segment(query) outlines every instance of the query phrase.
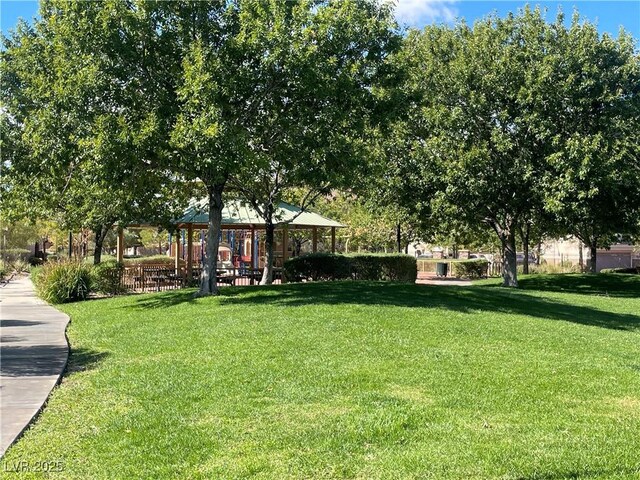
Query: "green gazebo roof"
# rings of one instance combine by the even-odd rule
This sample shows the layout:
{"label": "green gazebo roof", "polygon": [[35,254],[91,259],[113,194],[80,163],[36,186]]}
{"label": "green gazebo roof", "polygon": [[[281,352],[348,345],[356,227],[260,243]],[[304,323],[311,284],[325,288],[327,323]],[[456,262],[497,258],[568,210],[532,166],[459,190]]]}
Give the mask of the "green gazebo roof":
{"label": "green gazebo roof", "polygon": [[[294,228],[307,228],[314,227],[327,228],[332,227],[341,228],[345,225],[310,211],[303,211],[299,208],[285,202],[280,202],[275,212],[274,219],[277,225],[287,224]],[[240,200],[225,201],[222,214],[222,226],[226,228],[255,227],[260,228],[265,226],[265,222],[255,209],[247,203]],[[208,211],[208,202],[206,198],[192,200],[184,215],[175,221],[178,225],[193,224],[203,225],[208,223],[209,218]]]}

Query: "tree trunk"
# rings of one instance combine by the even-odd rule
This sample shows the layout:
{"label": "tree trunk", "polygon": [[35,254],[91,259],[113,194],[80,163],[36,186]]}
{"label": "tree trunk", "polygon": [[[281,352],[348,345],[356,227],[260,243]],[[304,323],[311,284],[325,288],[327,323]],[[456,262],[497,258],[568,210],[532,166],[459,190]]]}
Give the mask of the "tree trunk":
{"label": "tree trunk", "polygon": [[589,245],[590,251],[590,273],[597,273],[597,247],[595,241]]}
{"label": "tree trunk", "polygon": [[582,241],[579,241],[578,245],[579,255],[579,263],[580,273],[583,273],[584,271],[584,266],[583,249],[583,245]]}
{"label": "tree trunk", "polygon": [[273,281],[273,265],[274,257],[273,253],[274,239],[275,225],[271,222],[268,219],[265,228],[265,264],[262,277],[259,285],[271,285]]}
{"label": "tree trunk", "polygon": [[206,254],[201,276],[199,295],[203,296],[208,295],[215,295],[218,293],[217,280],[217,261],[222,219],[222,211],[223,205],[222,196],[224,184],[207,186],[208,195],[209,217],[207,233],[207,237]]}
{"label": "tree trunk", "polygon": [[402,253],[402,249],[401,230],[401,225],[399,222],[396,227],[396,241],[397,251],[398,253]]}
{"label": "tree trunk", "polygon": [[503,254],[503,286],[508,287],[518,287],[517,272],[517,259],[515,235],[512,230],[511,230],[502,234],[501,238]]}
{"label": "tree trunk", "polygon": [[93,257],[93,262],[95,266],[101,263],[101,255],[102,253],[104,240],[108,232],[111,227],[104,225],[99,225],[95,231],[95,245]]}
{"label": "tree trunk", "polygon": [[521,231],[521,238],[523,249],[523,253],[524,257],[523,262],[523,274],[529,274],[529,244],[530,228],[530,224],[527,223],[525,227]]}

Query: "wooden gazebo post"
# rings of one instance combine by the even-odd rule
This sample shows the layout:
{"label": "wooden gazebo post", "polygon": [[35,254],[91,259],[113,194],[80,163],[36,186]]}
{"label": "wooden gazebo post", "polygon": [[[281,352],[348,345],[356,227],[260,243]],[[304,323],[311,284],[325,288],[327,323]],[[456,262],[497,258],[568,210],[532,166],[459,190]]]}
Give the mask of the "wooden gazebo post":
{"label": "wooden gazebo post", "polygon": [[191,282],[193,275],[193,224],[189,223],[187,226],[187,255],[186,262],[187,260],[186,273],[187,282]]}
{"label": "wooden gazebo post", "polygon": [[332,253],[335,253],[336,247],[336,227],[331,227],[331,248]]}
{"label": "wooden gazebo post", "polygon": [[288,243],[289,237],[288,235],[289,231],[288,224],[285,224],[283,228],[283,265],[284,267],[284,263],[287,259],[288,251]]}
{"label": "wooden gazebo post", "polygon": [[181,245],[180,238],[180,229],[176,229],[176,239],[175,246],[176,244],[175,253],[175,272],[176,276],[180,276],[180,249]]}
{"label": "wooden gazebo post", "polygon": [[255,245],[255,228],[253,225],[251,228],[251,244],[250,249],[251,263],[251,267],[252,271],[255,270],[256,266],[256,256],[254,251]]}
{"label": "wooden gazebo post", "polygon": [[288,240],[289,227],[286,223],[283,228],[283,254],[282,258],[281,281],[282,283],[286,283],[284,272],[284,263],[286,262],[288,254]]}
{"label": "wooden gazebo post", "polygon": [[314,226],[312,229],[312,252],[315,253],[317,252],[318,239],[318,235],[317,226]]}
{"label": "wooden gazebo post", "polygon": [[119,226],[118,229],[117,243],[116,247],[117,253],[117,260],[118,264],[123,262],[124,254],[124,234],[123,227]]}

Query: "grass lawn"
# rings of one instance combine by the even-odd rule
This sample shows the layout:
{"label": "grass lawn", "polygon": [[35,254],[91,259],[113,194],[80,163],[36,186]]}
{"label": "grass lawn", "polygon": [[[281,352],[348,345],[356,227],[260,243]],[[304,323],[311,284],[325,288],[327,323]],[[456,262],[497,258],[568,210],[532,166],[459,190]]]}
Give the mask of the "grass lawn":
{"label": "grass lawn", "polygon": [[[308,284],[231,289],[222,297],[193,300],[191,290],[93,301],[63,306],[73,319],[68,331],[72,349],[70,371],[37,422],[2,460],[1,477],[14,478],[7,471],[15,461],[62,461],[64,470],[46,477],[67,479],[286,478],[555,479],[640,479],[640,277],[618,275],[582,276],[524,277],[520,291],[504,290],[493,279],[471,287],[353,283]],[[33,472],[19,478],[45,477]]]}

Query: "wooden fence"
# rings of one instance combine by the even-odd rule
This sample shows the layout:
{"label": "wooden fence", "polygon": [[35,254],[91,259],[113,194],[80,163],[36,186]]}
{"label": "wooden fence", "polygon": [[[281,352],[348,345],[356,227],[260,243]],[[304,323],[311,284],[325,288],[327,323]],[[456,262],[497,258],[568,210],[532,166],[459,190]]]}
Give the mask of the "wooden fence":
{"label": "wooden fence", "polygon": [[[198,285],[202,267],[193,267],[191,280],[187,278],[186,269],[183,265],[176,274],[175,266],[164,264],[150,264],[128,265],[124,267],[121,279],[121,286],[128,291],[137,292],[156,292],[181,288]],[[228,286],[245,286],[258,284],[262,275],[262,269],[254,269],[243,267],[217,269],[217,285],[221,287]],[[438,261],[418,259],[417,264],[418,272],[427,275],[435,275]],[[492,277],[500,276],[502,272],[502,262],[493,262],[488,265],[487,276]],[[282,283],[282,268],[274,268],[274,283]],[[449,264],[447,277],[454,276],[451,259],[443,259],[442,262]]]}
{"label": "wooden fence", "polygon": [[[183,266],[177,273],[175,267],[164,264],[141,264],[141,265],[124,266],[121,282],[122,287],[128,291],[141,292],[155,292],[180,288],[187,286],[196,286],[199,282],[201,271],[201,267],[193,267],[192,272],[192,278],[188,280],[186,270]],[[239,267],[217,270],[217,286],[241,286],[257,284],[262,276],[262,270]],[[281,268],[274,268],[274,283],[280,283],[282,276]]]}

